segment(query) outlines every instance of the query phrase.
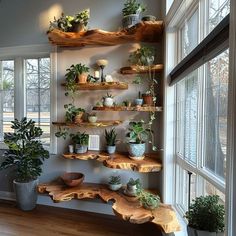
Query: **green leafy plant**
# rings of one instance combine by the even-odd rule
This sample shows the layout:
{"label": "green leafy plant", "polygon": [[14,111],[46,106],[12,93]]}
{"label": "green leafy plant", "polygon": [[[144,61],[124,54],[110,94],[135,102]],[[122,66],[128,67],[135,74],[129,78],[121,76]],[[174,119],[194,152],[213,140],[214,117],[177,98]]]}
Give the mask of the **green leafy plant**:
{"label": "green leafy plant", "polygon": [[148,139],[149,135],[152,131],[149,129],[147,129],[144,127],[145,125],[144,121],[135,122],[133,121],[129,123],[129,131],[126,135],[130,143],[134,143],[139,144],[143,143]]}
{"label": "green leafy plant", "polygon": [[66,86],[66,91],[65,96],[68,96],[70,91],[72,94],[76,92],[77,86],[78,76],[82,74],[82,73],[86,73],[89,72],[89,67],[88,67],[85,65],[80,63],[75,65],[73,64],[69,67],[71,68],[66,69],[67,73],[65,75],[66,81],[65,88]]}
{"label": "green leafy plant", "polygon": [[159,196],[146,191],[142,189],[139,192],[138,190],[137,196],[142,206],[147,209],[154,209],[158,207],[159,207],[160,203],[160,198]]}
{"label": "green leafy plant", "polygon": [[109,182],[108,183],[112,185],[121,184],[121,177],[119,176],[110,176],[109,178]]}
{"label": "green leafy plant", "polygon": [[140,14],[140,13],[145,11],[146,9],[146,7],[142,4],[137,2],[137,0],[127,0],[124,4],[124,8],[122,10],[123,16],[125,16],[133,14]]}
{"label": "green leafy plant", "polygon": [[128,185],[130,185],[135,186],[135,184],[137,188],[140,189],[141,187],[141,183],[139,178],[135,180],[132,178],[130,178],[127,184]]}
{"label": "green leafy plant", "polygon": [[85,25],[83,26],[87,26],[90,16],[90,9],[85,9],[87,10],[84,10],[80,12],[77,14],[76,15],[74,21],[75,23],[79,23]]}
{"label": "green leafy plant", "polygon": [[72,104],[65,104],[64,107],[66,110],[65,118],[66,122],[73,123],[76,115],[80,115],[78,114],[85,112],[85,110],[81,108],[77,108]]}
{"label": "green leafy plant", "polygon": [[82,133],[78,132],[75,134],[70,134],[70,136],[72,139],[72,140],[75,144],[79,144],[82,145],[87,146],[89,141],[89,135],[84,132]]}
{"label": "green leafy plant", "polygon": [[3,156],[5,159],[1,164],[0,169],[6,169],[10,167],[15,166],[16,167],[17,181],[22,182],[27,182],[36,179],[41,174],[42,170],[41,166],[42,166],[44,160],[49,158],[49,152],[43,148],[43,145],[39,138],[42,136],[43,132],[41,128],[35,126],[35,122],[32,120],[27,121],[26,116],[19,121],[18,118],[11,122],[12,126],[10,127],[15,131],[12,133],[5,133],[4,138],[4,143],[10,148],[5,152]]}
{"label": "green leafy plant", "polygon": [[67,138],[68,134],[68,128],[63,128],[63,130],[60,126],[59,129],[59,131],[55,133],[55,136],[58,138],[62,137],[64,140]]}
{"label": "green leafy plant", "polygon": [[115,146],[117,141],[117,134],[115,130],[115,128],[113,128],[109,131],[105,129],[105,137],[107,145],[108,146]]}
{"label": "green leafy plant", "polygon": [[211,196],[202,196],[198,197],[194,200],[192,204],[190,204],[189,211],[187,211],[185,217],[187,218],[189,226],[195,229],[200,230],[212,232],[223,232],[225,224],[224,223],[225,210],[223,205],[219,204],[219,199],[220,199],[218,195],[213,195]]}

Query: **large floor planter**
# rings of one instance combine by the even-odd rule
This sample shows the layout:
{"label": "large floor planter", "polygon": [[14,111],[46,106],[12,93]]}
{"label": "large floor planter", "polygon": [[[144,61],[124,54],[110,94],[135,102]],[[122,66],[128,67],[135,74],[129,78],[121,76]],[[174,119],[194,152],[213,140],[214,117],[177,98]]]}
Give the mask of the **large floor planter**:
{"label": "large floor planter", "polygon": [[21,209],[25,211],[29,211],[35,208],[36,207],[37,197],[37,192],[36,188],[38,184],[38,179],[28,182],[17,182],[15,179],[13,182],[16,195],[16,200],[19,207]]}
{"label": "large floor planter", "polygon": [[138,144],[134,143],[128,143],[128,145],[127,145],[130,158],[136,160],[142,160],[144,158],[145,148],[145,143]]}
{"label": "large floor planter", "polygon": [[197,230],[188,226],[187,227],[188,236],[224,236],[224,233],[223,232],[219,233],[206,231]]}

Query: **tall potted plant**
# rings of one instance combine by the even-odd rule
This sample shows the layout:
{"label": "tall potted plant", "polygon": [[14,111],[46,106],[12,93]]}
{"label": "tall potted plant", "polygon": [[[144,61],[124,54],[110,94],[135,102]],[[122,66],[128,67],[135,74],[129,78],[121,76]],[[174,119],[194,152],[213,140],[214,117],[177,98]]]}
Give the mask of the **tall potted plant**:
{"label": "tall potted plant", "polygon": [[0,169],[6,169],[12,166],[16,168],[16,179],[13,181],[16,194],[16,198],[18,205],[21,209],[26,211],[31,210],[36,207],[37,198],[37,194],[36,187],[38,183],[38,178],[42,171],[41,167],[45,159],[49,158],[49,152],[43,148],[42,142],[39,139],[43,133],[42,129],[38,127],[35,127],[35,122],[31,120],[27,121],[25,116],[21,121],[16,119],[10,123],[12,123],[11,128],[15,131],[12,133],[5,133],[4,138],[4,142],[8,147],[3,156],[5,159],[1,164]]}
{"label": "tall potted plant", "polygon": [[115,153],[116,149],[117,135],[116,130],[115,132],[115,128],[112,128],[110,131],[105,129],[105,137],[107,145],[107,150],[108,154],[112,154]]}
{"label": "tall potted plant", "polygon": [[144,121],[135,122],[133,121],[129,123],[129,131],[126,136],[128,139],[128,147],[129,157],[132,159],[136,160],[140,160],[144,159],[145,147],[146,146],[145,143],[148,139],[149,135],[151,131],[150,129],[147,129],[143,126],[145,126]]}
{"label": "tall potted plant", "polygon": [[187,229],[188,233],[189,236],[223,236],[224,234],[224,219],[225,213],[224,206],[219,203],[219,196],[217,195],[213,195],[211,196],[201,196],[196,198],[190,206],[188,211],[186,213],[185,217],[186,217],[188,221],[188,225]]}

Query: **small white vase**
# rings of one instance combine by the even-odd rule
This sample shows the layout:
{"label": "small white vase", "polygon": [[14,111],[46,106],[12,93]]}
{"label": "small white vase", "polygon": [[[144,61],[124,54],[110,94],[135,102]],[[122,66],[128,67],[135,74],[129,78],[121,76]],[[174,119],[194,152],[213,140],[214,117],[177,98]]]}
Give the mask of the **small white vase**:
{"label": "small white vase", "polygon": [[108,107],[112,107],[114,103],[114,99],[109,97],[107,98],[105,98],[104,101],[104,106]]}

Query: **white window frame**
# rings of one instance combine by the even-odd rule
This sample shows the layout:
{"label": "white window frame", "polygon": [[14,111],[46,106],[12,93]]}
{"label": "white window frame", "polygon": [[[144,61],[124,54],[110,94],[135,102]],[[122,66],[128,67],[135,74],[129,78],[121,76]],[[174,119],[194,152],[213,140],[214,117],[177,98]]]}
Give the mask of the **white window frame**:
{"label": "white window frame", "polygon": [[[25,105],[26,99],[25,91],[24,70],[23,72],[24,67],[23,64],[25,59],[33,58],[37,58],[45,56],[50,57],[51,65],[51,70],[50,93],[50,121],[56,120],[57,114],[57,78],[57,46],[52,46],[48,45],[36,45],[24,46],[8,47],[0,48],[0,60],[14,60],[15,71],[19,72],[14,74],[14,118],[20,119],[26,115]],[[55,132],[55,127],[50,124],[50,145],[49,150],[51,154],[57,154],[57,142],[54,134]],[[0,149],[6,149],[7,147],[2,141],[0,144]]]}

